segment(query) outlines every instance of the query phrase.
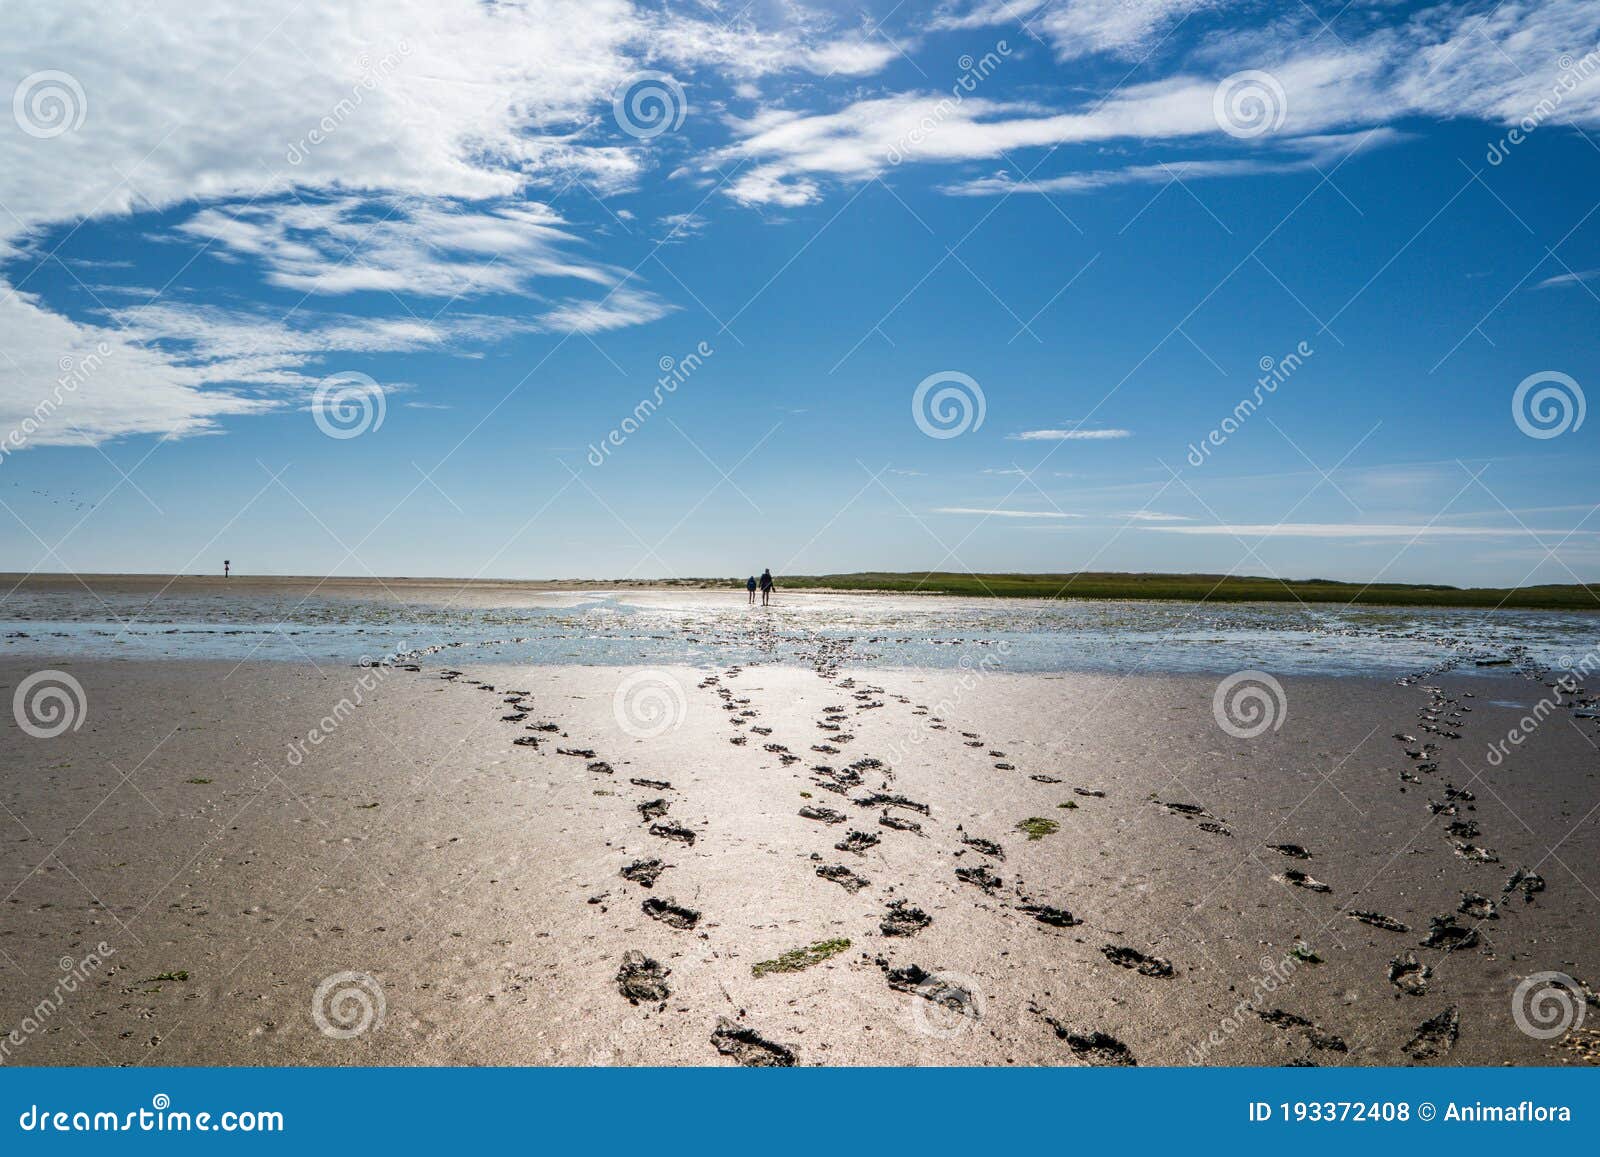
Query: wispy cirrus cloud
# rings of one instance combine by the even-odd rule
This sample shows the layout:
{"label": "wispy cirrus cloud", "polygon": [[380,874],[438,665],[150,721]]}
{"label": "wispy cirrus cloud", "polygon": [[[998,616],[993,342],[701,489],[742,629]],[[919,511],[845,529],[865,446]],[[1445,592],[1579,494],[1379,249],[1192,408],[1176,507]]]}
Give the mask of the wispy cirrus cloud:
{"label": "wispy cirrus cloud", "polygon": [[1123,439],[1132,436],[1131,430],[1116,428],[1094,429],[1073,428],[1029,430],[1007,435],[1007,439],[1022,441],[1090,441]]}
{"label": "wispy cirrus cloud", "polygon": [[934,509],[933,513],[945,515],[961,515],[1016,519],[1081,519],[1084,515],[1057,511],[1027,511],[987,508],[957,507],[942,507]]}
{"label": "wispy cirrus cloud", "polygon": [[1429,524],[1294,523],[1277,524],[1211,524],[1191,526],[1145,526],[1143,530],[1188,535],[1210,535],[1246,538],[1282,537],[1289,538],[1417,538],[1486,538],[1559,537],[1569,534],[1595,535],[1600,531],[1572,531],[1561,529],[1532,529],[1520,526],[1469,527]]}

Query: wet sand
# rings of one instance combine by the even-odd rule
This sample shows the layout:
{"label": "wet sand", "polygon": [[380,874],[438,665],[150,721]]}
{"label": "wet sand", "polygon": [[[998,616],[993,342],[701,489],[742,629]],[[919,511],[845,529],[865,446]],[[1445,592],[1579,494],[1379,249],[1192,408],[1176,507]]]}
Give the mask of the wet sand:
{"label": "wet sand", "polygon": [[[89,704],[82,728],[49,740],[7,735],[0,795],[0,1038],[17,1031],[10,1064],[1088,1064],[1564,1064],[1590,1061],[1592,1032],[1540,1040],[1520,1030],[1511,1007],[1519,981],[1541,971],[1600,978],[1599,724],[1576,716],[1569,697],[1498,767],[1484,753],[1550,689],[1532,678],[1286,679],[1283,726],[1247,740],[1225,734],[1212,714],[1217,679],[750,666],[647,674],[611,667],[375,670],[276,663],[77,662],[53,664],[81,682]],[[109,950],[42,1016],[39,1003],[100,943]],[[42,661],[0,665],[4,701]],[[1520,867],[1540,881],[1505,890]]]}

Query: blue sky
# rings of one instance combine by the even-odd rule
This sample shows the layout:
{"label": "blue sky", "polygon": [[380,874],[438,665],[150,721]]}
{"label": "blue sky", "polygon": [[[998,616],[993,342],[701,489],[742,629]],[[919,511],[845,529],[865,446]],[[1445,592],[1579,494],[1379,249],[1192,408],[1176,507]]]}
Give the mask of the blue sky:
{"label": "blue sky", "polygon": [[[871,569],[1209,571],[1475,585],[1600,579],[1596,420],[1577,421],[1595,374],[1600,295],[1600,18],[1582,2],[1246,5],[1190,0],[705,6],[396,0],[361,5],[267,0],[226,22],[159,0],[127,20],[76,0],[0,15],[0,92],[13,95],[0,149],[0,570],[111,571],[311,574],[630,578]],[[955,374],[947,423],[912,408],[920,382]],[[337,386],[355,388],[352,424],[327,408]],[[686,367],[662,390],[662,359]]]}

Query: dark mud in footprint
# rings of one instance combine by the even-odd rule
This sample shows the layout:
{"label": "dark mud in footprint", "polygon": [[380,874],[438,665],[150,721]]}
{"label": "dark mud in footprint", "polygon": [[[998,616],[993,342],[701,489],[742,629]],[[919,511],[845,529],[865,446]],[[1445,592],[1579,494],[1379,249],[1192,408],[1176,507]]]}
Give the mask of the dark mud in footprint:
{"label": "dark mud in footprint", "polygon": [[893,816],[889,812],[885,812],[880,815],[878,822],[881,826],[894,830],[907,831],[918,834],[922,834],[921,823]]}
{"label": "dark mud in footprint", "polygon": [[1432,975],[1431,967],[1418,961],[1414,953],[1408,952],[1392,959],[1388,969],[1388,981],[1403,993],[1416,996],[1423,995],[1427,989],[1427,983]]}
{"label": "dark mud in footprint", "polygon": [[753,1029],[740,1026],[726,1018],[721,1018],[711,1037],[711,1042],[720,1054],[734,1058],[743,1067],[791,1067],[797,1064],[798,1056],[792,1048],[766,1039]]}
{"label": "dark mud in footprint", "polygon": [[817,806],[805,806],[800,808],[798,813],[801,817],[822,822],[831,825],[845,822],[847,818],[844,814],[830,808]]}
{"label": "dark mud in footprint", "polygon": [[643,819],[648,820],[658,819],[668,813],[670,802],[663,798],[650,801],[637,805]]}
{"label": "dark mud in footprint", "polygon": [[1474,947],[1481,940],[1477,928],[1460,925],[1452,915],[1431,918],[1428,936],[1421,943],[1422,947],[1447,951],[1452,951]]}
{"label": "dark mud in footprint", "polygon": [[1377,912],[1361,910],[1354,910],[1347,913],[1350,918],[1385,930],[1402,933],[1410,931],[1409,926],[1402,922]]}
{"label": "dark mud in footprint", "polygon": [[834,845],[836,850],[844,851],[864,856],[867,850],[881,842],[878,835],[857,830],[852,830],[847,834],[846,838]]}
{"label": "dark mud in footprint", "polygon": [[1311,853],[1301,845],[1286,843],[1267,845],[1270,850],[1275,850],[1288,857],[1304,860],[1312,858]]}
{"label": "dark mud in footprint", "polygon": [[962,836],[963,844],[997,860],[1003,861],[1005,857],[1002,847],[994,841],[978,837]]}
{"label": "dark mud in footprint", "polygon": [[1348,1052],[1348,1045],[1341,1037],[1327,1032],[1310,1020],[1280,1009],[1257,1013],[1263,1021],[1283,1030],[1303,1032],[1312,1048],[1321,1051]]}
{"label": "dark mud in footprint", "polygon": [[672,972],[638,950],[630,950],[624,954],[616,979],[620,993],[633,1004],[654,1003],[666,1000],[671,993],[665,978]]}
{"label": "dark mud in footprint", "polygon": [[856,805],[862,807],[896,807],[911,810],[924,815],[930,814],[930,809],[928,805],[911,800],[900,794],[873,793],[867,796],[852,800]]}
{"label": "dark mud in footprint", "polygon": [[651,834],[662,838],[684,843],[691,846],[695,843],[696,833],[692,830],[674,823],[655,823],[648,829]]}
{"label": "dark mud in footprint", "polygon": [[1146,976],[1157,978],[1171,978],[1175,973],[1170,961],[1163,958],[1149,956],[1133,948],[1110,945],[1104,945],[1102,952],[1110,962],[1125,968],[1136,970]]}
{"label": "dark mud in footprint", "polygon": [[634,778],[629,781],[632,785],[657,790],[672,790],[672,784],[668,781],[647,779],[643,778]]}
{"label": "dark mud in footprint", "polygon": [[701,917],[701,912],[679,905],[674,898],[651,897],[643,902],[641,907],[645,914],[672,927],[684,930],[694,929]]}
{"label": "dark mud in footprint", "polygon": [[1032,916],[1037,922],[1051,926],[1064,928],[1075,926],[1083,922],[1075,917],[1067,910],[1057,907],[1029,903],[1018,906],[1018,910]]}
{"label": "dark mud in footprint", "polygon": [[906,937],[913,936],[932,923],[932,918],[919,908],[913,906],[907,901],[902,899],[889,902],[888,911],[880,922],[880,929],[885,936],[896,937]]}
{"label": "dark mud in footprint", "polygon": [[1328,893],[1332,891],[1330,886],[1297,869],[1288,869],[1282,874],[1282,879],[1289,884],[1312,891],[1323,893]]}
{"label": "dark mud in footprint", "polygon": [[624,866],[619,872],[623,877],[646,888],[652,888],[657,878],[668,867],[661,860],[652,858],[636,860]]}
{"label": "dark mud in footprint", "polygon": [[817,876],[838,884],[849,892],[854,893],[870,885],[870,880],[854,872],[844,865],[827,865],[816,869]]}
{"label": "dark mud in footprint", "polygon": [[1413,1037],[1402,1047],[1402,1051],[1416,1060],[1422,1061],[1435,1059],[1448,1053],[1454,1046],[1459,1035],[1460,1016],[1456,1006],[1449,1006],[1435,1016],[1422,1023]]}
{"label": "dark mud in footprint", "polygon": [[984,865],[972,868],[956,868],[955,873],[958,880],[979,887],[987,893],[991,893],[1003,884],[1002,878],[994,874]]}
{"label": "dark mud in footprint", "polygon": [[1098,1030],[1086,1033],[1074,1032],[1051,1017],[1045,1016],[1058,1038],[1064,1041],[1075,1056],[1088,1065],[1104,1067],[1135,1067],[1137,1062],[1131,1050],[1121,1041],[1107,1033]]}
{"label": "dark mud in footprint", "polygon": [[980,1011],[973,993],[963,986],[936,974],[930,973],[913,963],[900,968],[887,968],[887,962],[879,958],[879,965],[885,969],[887,983],[895,990],[920,996],[940,1006],[965,1016],[980,1018]]}
{"label": "dark mud in footprint", "polygon": [[1475,892],[1464,892],[1458,907],[1458,912],[1473,919],[1480,920],[1499,919],[1498,907],[1491,899]]}

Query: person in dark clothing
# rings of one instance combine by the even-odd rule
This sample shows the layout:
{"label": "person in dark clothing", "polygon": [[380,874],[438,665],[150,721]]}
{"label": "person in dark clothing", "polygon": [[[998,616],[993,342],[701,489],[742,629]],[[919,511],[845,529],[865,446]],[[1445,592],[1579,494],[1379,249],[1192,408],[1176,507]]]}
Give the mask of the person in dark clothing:
{"label": "person in dark clothing", "polygon": [[762,597],[762,606],[769,605],[772,591],[775,585],[769,568],[764,570],[759,581],[759,585]]}
{"label": "person in dark clothing", "polygon": [[753,576],[748,577],[746,586],[749,604],[754,606],[756,599],[757,579]]}

